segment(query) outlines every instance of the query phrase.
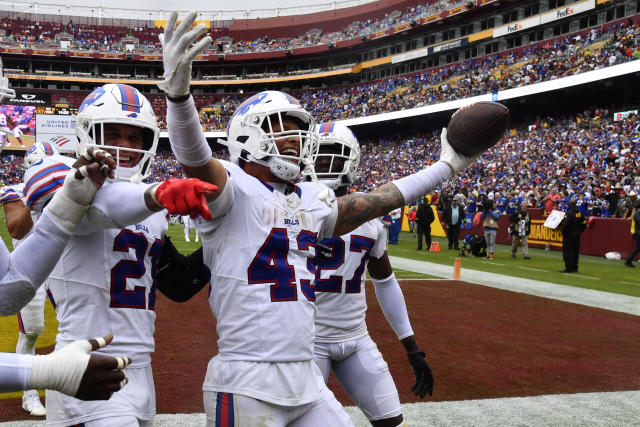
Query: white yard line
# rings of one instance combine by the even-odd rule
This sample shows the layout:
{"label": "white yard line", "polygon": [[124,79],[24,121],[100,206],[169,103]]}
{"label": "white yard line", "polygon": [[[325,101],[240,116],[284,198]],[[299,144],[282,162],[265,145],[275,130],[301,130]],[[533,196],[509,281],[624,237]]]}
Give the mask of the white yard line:
{"label": "white yard line", "polygon": [[540,269],[536,268],[528,267],[518,266],[518,268],[527,270],[538,271],[545,272],[549,272],[549,270]]}
{"label": "white yard line", "polygon": [[573,274],[573,276],[578,277],[579,277],[592,280],[598,280],[598,278],[590,276],[579,275],[577,274]]}
{"label": "white yard line", "polygon": [[[461,272],[461,280],[471,283],[548,298],[594,307],[636,315],[640,317],[640,298],[600,291],[553,283],[498,274],[463,268]],[[413,260],[405,258],[390,256],[390,260],[393,267],[449,279],[453,278],[453,266]]]}

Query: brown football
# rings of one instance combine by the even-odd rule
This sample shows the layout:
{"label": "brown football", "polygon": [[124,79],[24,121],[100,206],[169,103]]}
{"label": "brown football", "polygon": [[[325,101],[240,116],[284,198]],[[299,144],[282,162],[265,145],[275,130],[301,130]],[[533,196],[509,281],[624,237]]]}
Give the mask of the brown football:
{"label": "brown football", "polygon": [[502,137],[505,133],[509,122],[510,114],[509,109],[500,103],[496,102],[481,101],[461,108],[453,114],[447,128],[447,139],[451,146],[459,153],[468,156],[472,156],[483,152],[496,144]]}

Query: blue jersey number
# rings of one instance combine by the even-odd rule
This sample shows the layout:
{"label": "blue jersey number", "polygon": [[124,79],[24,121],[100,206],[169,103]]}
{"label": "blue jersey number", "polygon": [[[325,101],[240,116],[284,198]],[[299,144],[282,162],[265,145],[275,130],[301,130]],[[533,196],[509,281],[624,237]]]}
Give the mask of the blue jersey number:
{"label": "blue jersey number", "polygon": [[162,245],[160,240],[156,239],[148,253],[151,259],[153,283],[149,291],[148,304],[145,286],[137,286],[132,290],[127,290],[126,285],[127,279],[141,279],[146,272],[144,258],[147,252],[148,243],[146,237],[142,234],[123,229],[114,240],[113,250],[119,252],[129,252],[130,248],[134,249],[136,254],[136,260],[121,260],[111,269],[111,283],[110,290],[111,298],[110,307],[119,308],[133,308],[154,310],[156,298],[156,268]]}
{"label": "blue jersey number", "polygon": [[[274,228],[255,256],[247,271],[249,284],[273,283],[271,287],[271,301],[276,302],[297,300],[297,292],[295,268],[288,263],[289,243],[287,230],[282,228]],[[302,231],[297,238],[298,250],[306,250],[315,245],[315,234],[307,231]],[[302,292],[308,300],[315,301],[314,289],[310,281],[302,279],[300,284]]]}
{"label": "blue jersey number", "polygon": [[[342,286],[343,276],[334,275],[330,275],[328,279],[320,279],[322,270],[336,270],[344,264],[345,256],[345,243],[342,238],[335,237],[328,239],[324,239],[321,243],[326,246],[330,247],[332,251],[330,258],[321,260],[318,264],[316,278],[316,291],[321,292],[331,292],[338,293],[342,292]],[[361,261],[352,278],[346,281],[344,291],[347,293],[357,293],[361,292],[361,282],[362,278],[370,252],[375,242],[374,240],[361,236],[355,235],[351,235],[350,240],[350,252],[362,253]]]}

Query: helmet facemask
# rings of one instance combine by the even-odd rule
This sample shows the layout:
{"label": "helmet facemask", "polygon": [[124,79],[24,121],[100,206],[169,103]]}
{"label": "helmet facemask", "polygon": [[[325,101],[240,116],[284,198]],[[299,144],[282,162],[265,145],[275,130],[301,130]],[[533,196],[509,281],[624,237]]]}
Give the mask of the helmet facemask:
{"label": "helmet facemask", "polygon": [[[326,123],[319,126],[319,147],[313,170],[305,174],[306,181],[319,181],[331,188],[335,191],[341,187],[346,187],[353,183],[357,177],[357,170],[360,160],[360,151],[358,142],[354,135],[346,126],[336,123]],[[328,126],[331,130],[323,133],[322,130]]]}
{"label": "helmet facemask", "polygon": [[[229,149],[232,161],[238,164],[242,161],[251,162],[267,166],[275,177],[287,182],[295,181],[302,170],[313,164],[318,146],[315,131],[315,122],[309,113],[304,110],[294,98],[282,92],[272,91],[266,91],[249,98],[238,107],[229,124],[228,135],[226,143]],[[278,147],[284,141],[294,139],[300,142],[295,149],[290,151],[292,143],[287,143],[283,153]]]}
{"label": "helmet facemask", "polygon": [[[154,113],[148,101],[143,95],[133,88],[125,85],[113,84],[107,84],[97,89],[84,101],[77,118],[76,133],[79,141],[78,152],[80,153],[90,147],[107,150],[112,154],[116,163],[115,177],[109,180],[121,180],[135,182],[140,182],[150,176],[156,151],[159,135],[159,131]],[[142,148],[133,148],[109,145],[110,134],[109,125],[114,126],[117,133],[124,132],[124,136],[117,136],[127,138],[128,130],[121,125],[134,127],[141,130],[142,142]],[[132,157],[138,157],[138,161],[134,164],[130,164]],[[128,98],[128,103],[124,102]]]}

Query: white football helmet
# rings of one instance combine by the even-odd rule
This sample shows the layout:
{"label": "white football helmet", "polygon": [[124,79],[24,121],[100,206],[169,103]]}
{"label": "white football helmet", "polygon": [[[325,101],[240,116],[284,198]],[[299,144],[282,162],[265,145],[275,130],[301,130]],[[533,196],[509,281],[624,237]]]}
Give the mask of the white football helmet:
{"label": "white football helmet", "polygon": [[6,100],[10,99],[15,98],[16,95],[14,90],[9,88],[9,83],[8,78],[5,77],[2,65],[2,61],[0,58],[0,103],[2,103]]}
{"label": "white football helmet", "polygon": [[360,147],[357,139],[351,130],[346,126],[337,122],[328,122],[320,124],[317,128],[319,140],[319,147],[317,156],[314,165],[314,170],[308,169],[304,172],[305,180],[310,181],[318,181],[323,183],[334,190],[352,184],[357,177],[357,171],[360,161]]}
{"label": "white football helmet", "polygon": [[[111,151],[116,161],[115,179],[136,182],[140,182],[149,176],[151,172],[159,138],[159,130],[153,109],[149,101],[136,89],[130,86],[122,84],[106,84],[96,89],[84,100],[79,109],[76,124],[76,133],[79,143],[77,149],[78,155],[83,152],[89,147],[95,147]],[[135,126],[143,129],[143,149],[138,149],[127,148],[104,144],[104,124],[114,124]],[[121,157],[128,157],[134,153],[142,154],[135,168],[119,166]]]}
{"label": "white football helmet", "polygon": [[42,142],[38,142],[32,145],[27,151],[24,158],[23,163],[23,168],[28,169],[32,164],[36,163],[45,157],[59,154],[59,149],[56,144],[51,142],[44,141]]}
{"label": "white football helmet", "polygon": [[[268,166],[275,176],[285,181],[295,181],[301,170],[313,164],[318,146],[315,131],[315,121],[309,113],[303,109],[298,100],[285,93],[277,91],[265,91],[252,96],[243,102],[236,110],[229,123],[226,144],[229,150],[232,161],[237,164],[242,160]],[[301,145],[298,153],[279,153],[276,142],[280,140],[285,140],[293,137],[299,138]],[[298,122],[300,129],[282,131],[284,118],[291,118]],[[280,131],[274,131],[275,125],[279,125]]]}

